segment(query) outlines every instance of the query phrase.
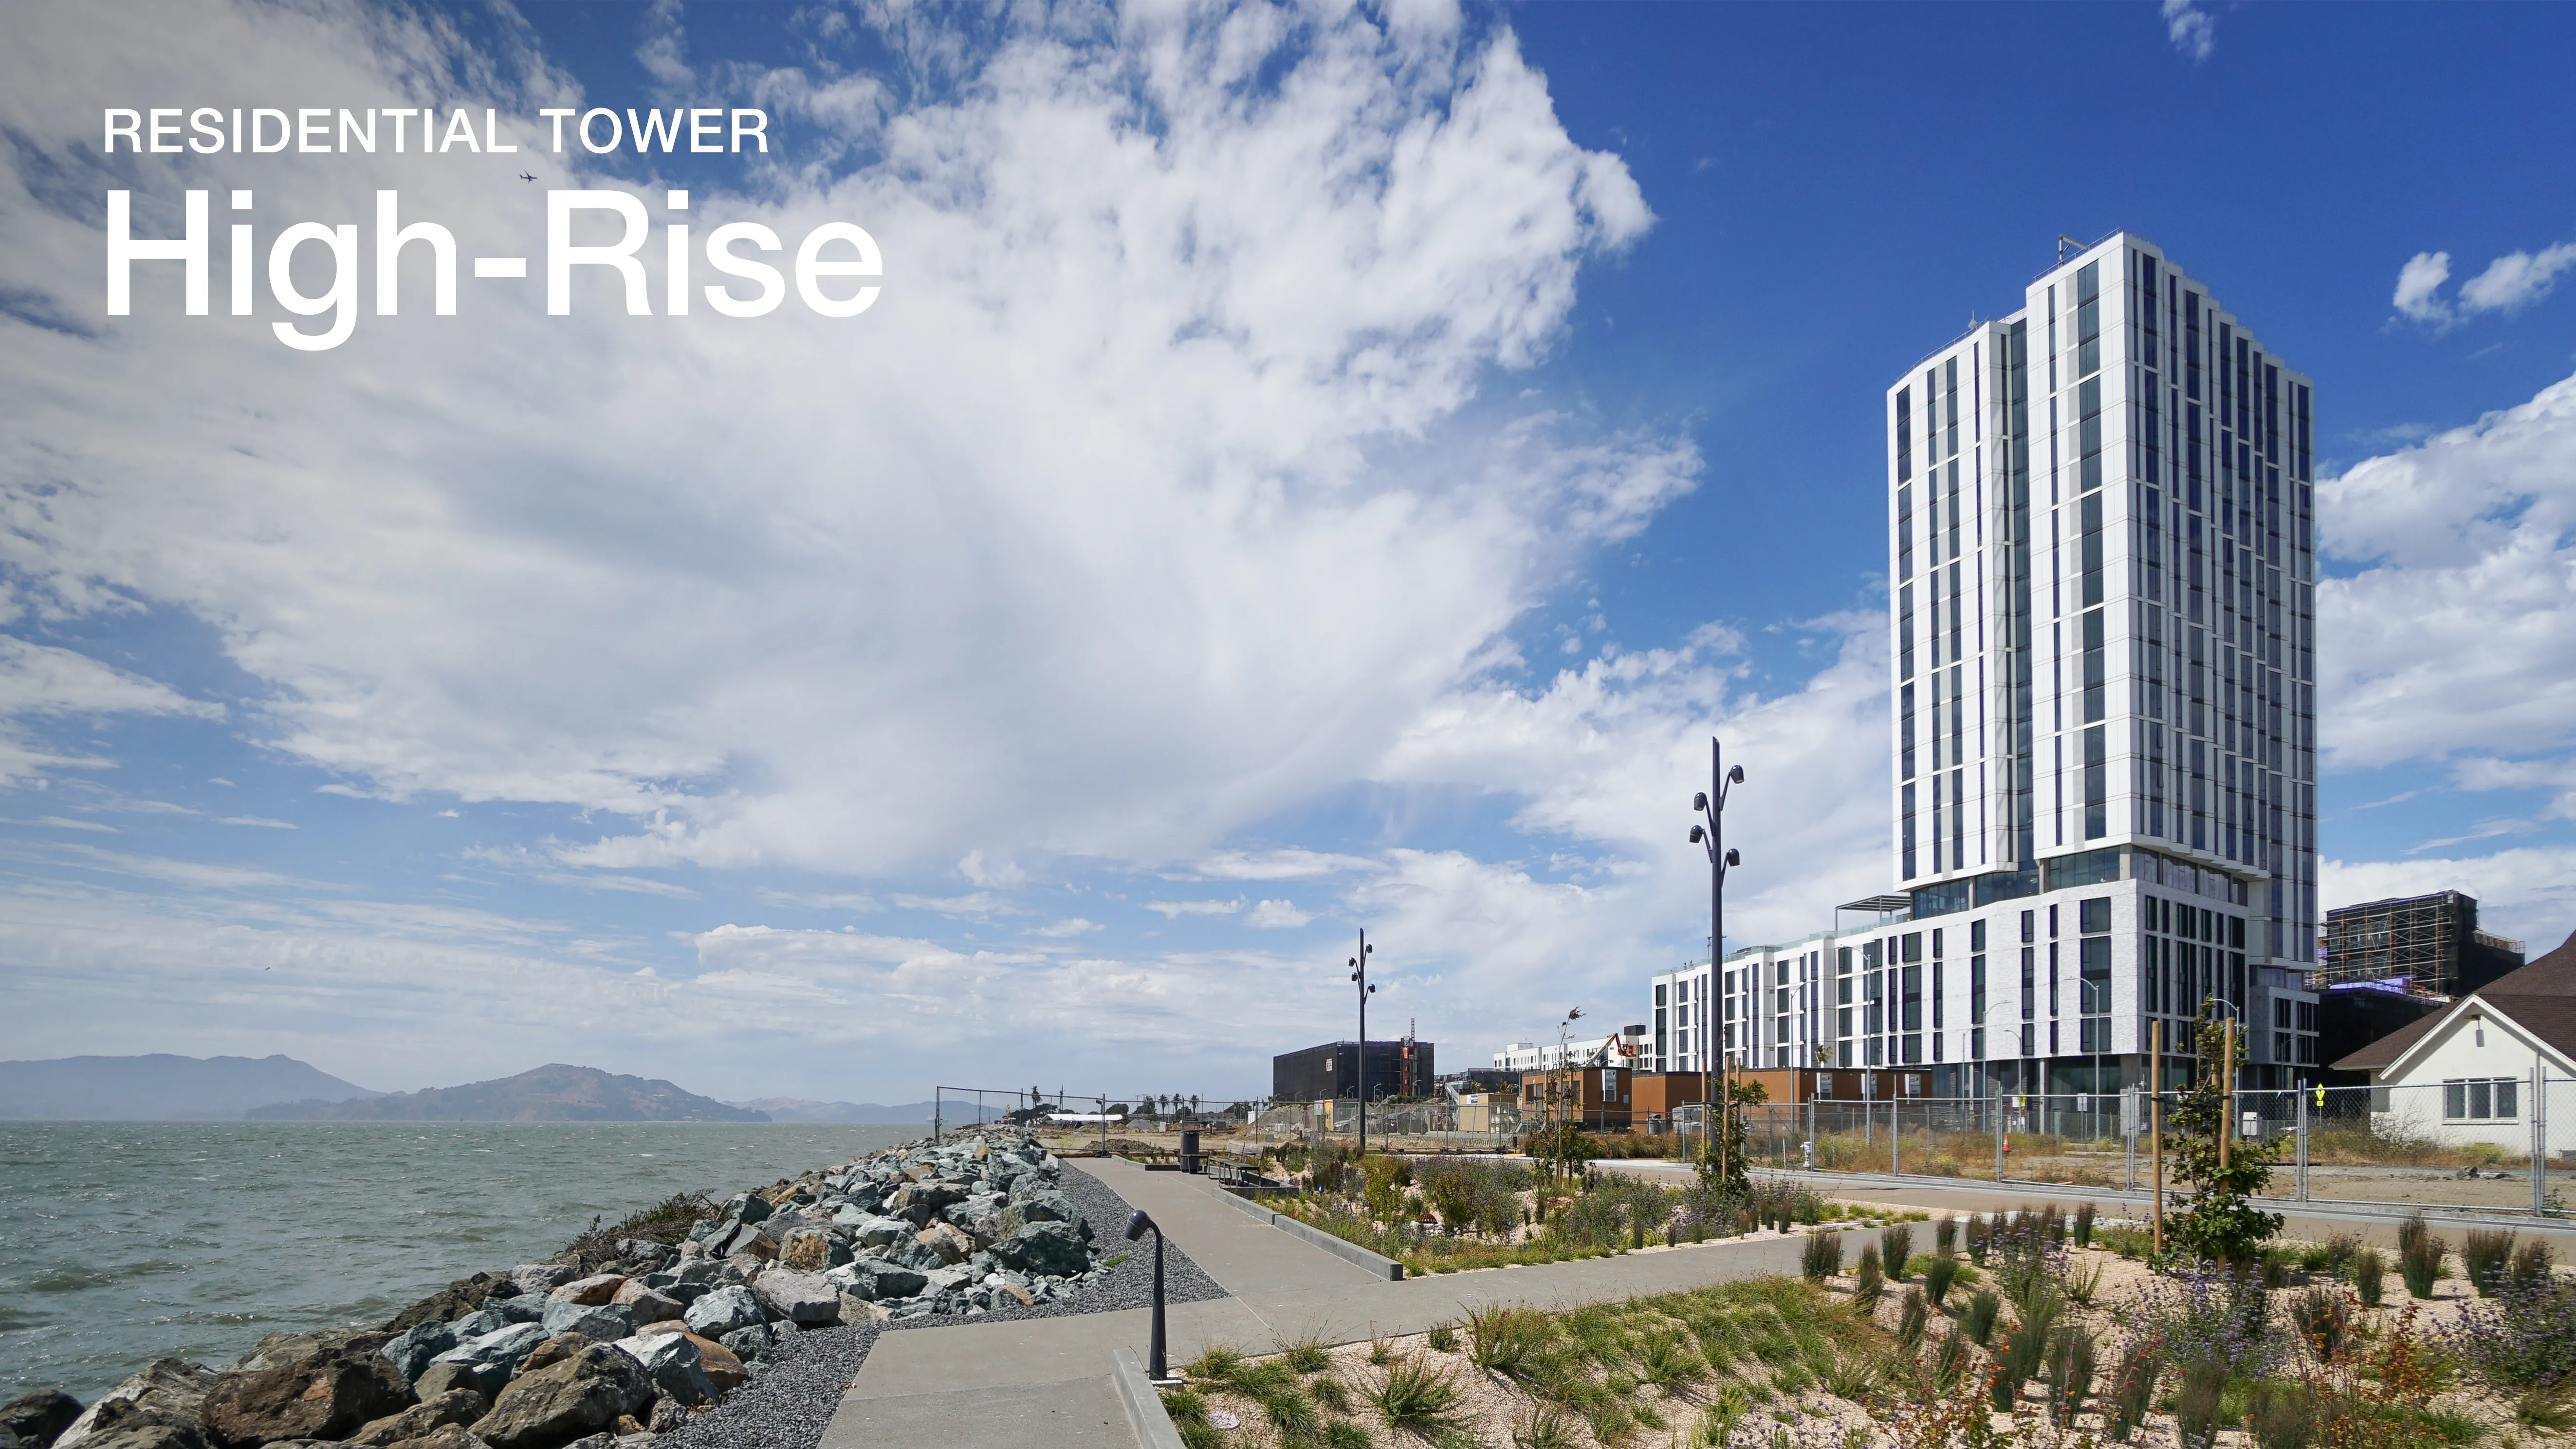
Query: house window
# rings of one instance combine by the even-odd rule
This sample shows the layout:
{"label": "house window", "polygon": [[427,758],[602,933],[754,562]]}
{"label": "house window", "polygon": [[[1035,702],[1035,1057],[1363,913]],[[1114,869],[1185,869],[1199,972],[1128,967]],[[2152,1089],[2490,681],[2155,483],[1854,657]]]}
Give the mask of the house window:
{"label": "house window", "polygon": [[2444,1082],[2444,1114],[2447,1121],[2511,1120],[2518,1117],[2518,1081],[2513,1078],[2449,1079]]}

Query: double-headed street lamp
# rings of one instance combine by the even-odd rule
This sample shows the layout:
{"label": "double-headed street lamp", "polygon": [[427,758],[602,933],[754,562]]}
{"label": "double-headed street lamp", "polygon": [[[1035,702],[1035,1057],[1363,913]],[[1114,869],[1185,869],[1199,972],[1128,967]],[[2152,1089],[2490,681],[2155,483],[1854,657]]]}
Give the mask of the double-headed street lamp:
{"label": "double-headed street lamp", "polygon": [[[1722,963],[1723,887],[1728,869],[1740,863],[1739,853],[1722,845],[1722,817],[1730,785],[1745,780],[1741,765],[1728,769],[1723,767],[1720,741],[1712,736],[1712,792],[1695,793],[1692,807],[1705,821],[1691,827],[1688,841],[1704,845],[1711,865],[1711,984],[1725,997]],[[1707,1003],[1703,998],[1701,1033],[1703,1041],[1703,1097],[1709,1096],[1706,1066],[1711,1029],[1707,1016]],[[1725,1081],[1726,1058],[1720,1055],[1720,1081]],[[1722,1177],[1726,1169],[1721,1142],[1719,1168]],[[1726,1091],[1731,1106],[1731,1084]],[[1721,1128],[1726,1107],[1721,1107]]]}
{"label": "double-headed street lamp", "polygon": [[1358,954],[1349,959],[1350,979],[1357,986],[1359,1006],[1359,1028],[1357,1076],[1359,1125],[1358,1130],[1358,1150],[1364,1158],[1366,1149],[1366,1002],[1376,989],[1365,980],[1368,962],[1373,948],[1368,944],[1364,928],[1360,933]]}

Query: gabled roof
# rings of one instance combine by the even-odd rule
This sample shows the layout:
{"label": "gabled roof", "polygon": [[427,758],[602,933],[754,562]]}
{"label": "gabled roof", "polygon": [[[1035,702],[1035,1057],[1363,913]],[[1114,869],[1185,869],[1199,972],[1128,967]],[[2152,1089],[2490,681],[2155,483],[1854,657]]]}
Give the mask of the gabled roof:
{"label": "gabled roof", "polygon": [[2464,994],[2445,1011],[2420,1018],[2331,1064],[2335,1070],[2380,1070],[2395,1064],[2428,1037],[2476,1003],[2507,1018],[2568,1059],[2576,1062],[2576,932],[2558,948],[2472,993]]}

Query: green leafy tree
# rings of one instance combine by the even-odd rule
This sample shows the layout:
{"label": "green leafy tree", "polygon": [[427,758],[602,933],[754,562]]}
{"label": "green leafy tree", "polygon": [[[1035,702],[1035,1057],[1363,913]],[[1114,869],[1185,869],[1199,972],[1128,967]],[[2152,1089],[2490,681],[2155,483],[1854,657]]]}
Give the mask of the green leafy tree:
{"label": "green leafy tree", "polygon": [[2226,1141],[2226,1163],[2221,1165],[2221,1142],[2230,1127],[2227,1086],[2219,1066],[2225,1050],[2225,1027],[2212,1011],[2198,1023],[2196,1037],[2199,1064],[2193,1083],[2167,1112],[2168,1150],[2176,1175],[2192,1189],[2189,1207],[2178,1220],[2168,1219],[2168,1237],[2179,1249],[2204,1259],[2234,1264],[2249,1262],[2263,1243],[2282,1230],[2283,1216],[2254,1209],[2248,1199],[2268,1189],[2270,1175],[2286,1147],[2286,1139]]}

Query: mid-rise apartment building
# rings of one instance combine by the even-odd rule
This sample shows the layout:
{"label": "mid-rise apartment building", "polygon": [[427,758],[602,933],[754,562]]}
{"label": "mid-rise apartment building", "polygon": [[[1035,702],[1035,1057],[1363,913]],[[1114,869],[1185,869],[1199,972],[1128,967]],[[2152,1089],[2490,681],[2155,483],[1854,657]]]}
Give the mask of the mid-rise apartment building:
{"label": "mid-rise apartment building", "polygon": [[1873,921],[1655,977],[1655,1057],[1689,1071],[1713,1049],[1749,1066],[1929,1066],[1936,1096],[2006,1091],[2107,1092],[2144,1081],[2151,1032],[2161,1023],[2168,1052],[2190,1052],[2188,1024],[2206,1000],[2241,1019],[2248,1086],[2283,1085],[2315,1075],[2315,996],[2305,989],[2316,916],[2312,388],[2150,241],[2118,233],[2030,282],[2019,310],[1977,326],[1898,376],[1885,395],[1890,610],[1891,894],[1851,905]]}

